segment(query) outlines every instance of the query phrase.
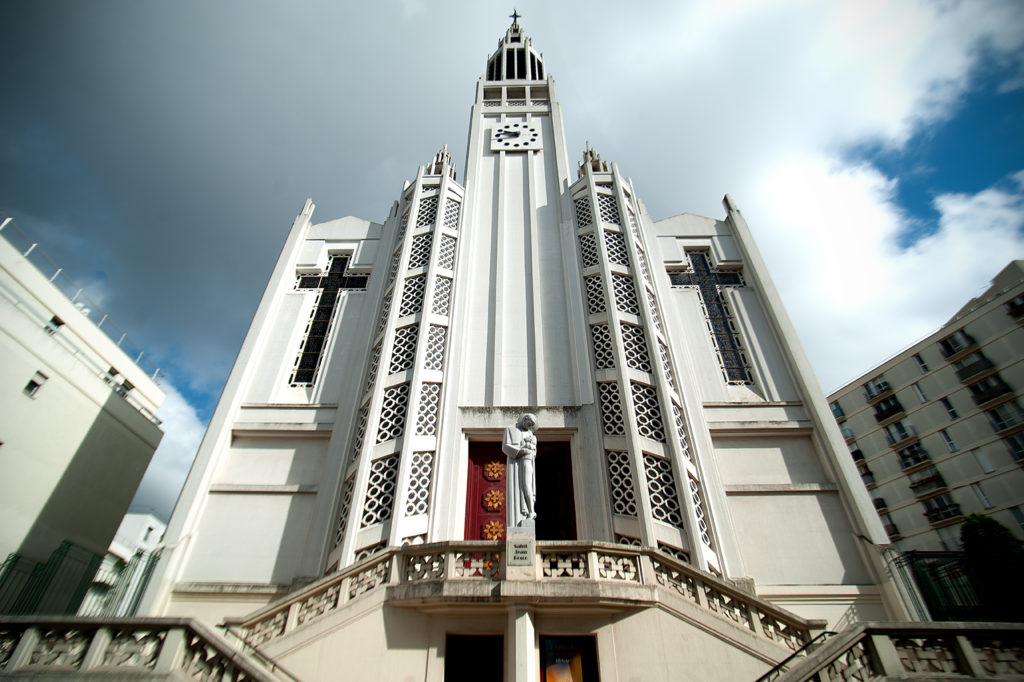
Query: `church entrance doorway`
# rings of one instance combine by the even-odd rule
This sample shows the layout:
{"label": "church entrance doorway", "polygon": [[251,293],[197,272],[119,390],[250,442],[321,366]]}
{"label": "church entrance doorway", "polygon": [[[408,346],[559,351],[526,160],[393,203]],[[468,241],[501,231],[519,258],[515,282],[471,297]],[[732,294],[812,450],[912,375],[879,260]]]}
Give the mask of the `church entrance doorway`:
{"label": "church entrance doorway", "polygon": [[[500,442],[470,441],[464,538],[468,540],[506,540],[506,489],[507,459],[502,451]],[[538,540],[575,540],[577,536],[570,442],[566,441],[542,441],[538,442],[537,467],[537,520],[536,531]]]}
{"label": "church entrance doorway", "polygon": [[496,681],[504,679],[504,635],[463,635],[447,634],[444,662],[444,682],[467,682],[475,680],[491,680]]}

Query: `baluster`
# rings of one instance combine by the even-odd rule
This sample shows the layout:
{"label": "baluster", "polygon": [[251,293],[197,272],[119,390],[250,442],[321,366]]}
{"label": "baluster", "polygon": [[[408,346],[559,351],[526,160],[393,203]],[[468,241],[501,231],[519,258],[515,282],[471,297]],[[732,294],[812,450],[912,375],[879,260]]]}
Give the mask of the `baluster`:
{"label": "baluster", "polygon": [[185,628],[179,625],[168,630],[154,669],[154,673],[169,673],[180,668],[184,659],[186,643]]}
{"label": "baluster", "polygon": [[100,627],[94,631],[93,636],[80,666],[80,670],[87,670],[101,666],[104,660],[104,656],[109,645],[112,639],[112,635],[109,627]]}
{"label": "baluster", "polygon": [[25,666],[29,664],[31,660],[31,656],[41,638],[41,634],[38,628],[34,627],[27,627],[23,633],[8,663],[7,670],[14,670]]}

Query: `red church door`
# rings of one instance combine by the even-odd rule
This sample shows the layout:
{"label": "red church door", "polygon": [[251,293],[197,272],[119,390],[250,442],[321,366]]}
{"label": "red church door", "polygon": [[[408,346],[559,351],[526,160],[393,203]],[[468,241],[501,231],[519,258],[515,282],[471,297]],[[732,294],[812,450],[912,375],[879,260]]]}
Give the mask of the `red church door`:
{"label": "red church door", "polygon": [[502,451],[500,442],[471,442],[469,444],[469,458],[466,509],[466,521],[464,539],[469,540],[506,540],[506,457]]}

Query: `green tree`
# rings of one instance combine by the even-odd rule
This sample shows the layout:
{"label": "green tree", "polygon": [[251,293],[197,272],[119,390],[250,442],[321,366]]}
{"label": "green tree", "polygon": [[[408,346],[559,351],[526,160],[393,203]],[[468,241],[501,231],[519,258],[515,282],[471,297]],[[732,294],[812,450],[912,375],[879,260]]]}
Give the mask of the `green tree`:
{"label": "green tree", "polygon": [[979,514],[969,514],[960,529],[968,569],[987,618],[998,621],[1024,622],[1024,582],[1020,579],[1024,572],[1024,543],[1005,526],[990,516]]}

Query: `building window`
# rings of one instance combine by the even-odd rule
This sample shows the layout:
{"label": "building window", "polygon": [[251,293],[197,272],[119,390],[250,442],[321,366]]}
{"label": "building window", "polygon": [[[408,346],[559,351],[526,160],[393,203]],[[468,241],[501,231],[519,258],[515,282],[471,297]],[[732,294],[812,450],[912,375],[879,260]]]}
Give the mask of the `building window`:
{"label": "building window", "polygon": [[834,401],[830,403],[830,407],[834,418],[839,419],[844,418],[845,414],[838,401]]}
{"label": "building window", "polygon": [[946,493],[934,497],[922,500],[926,510],[925,514],[929,521],[933,523],[956,517],[961,515],[960,506],[955,502],[950,494]]}
{"label": "building window", "polygon": [[1003,439],[1008,451],[1017,462],[1024,461],[1024,434],[1018,433],[1007,436]]}
{"label": "building window", "polygon": [[1011,388],[1006,384],[998,374],[995,374],[984,378],[972,384],[967,387],[971,394],[975,404],[980,405],[1002,395],[1011,392]]}
{"label": "building window", "polygon": [[46,381],[47,381],[48,377],[40,372],[36,372],[31,380],[30,379],[24,388],[22,393],[31,398],[35,398],[39,390]]}
{"label": "building window", "polygon": [[865,396],[868,401],[872,400],[891,389],[891,385],[880,376],[879,376],[864,384]]}
{"label": "building window", "polygon": [[967,349],[975,343],[973,338],[962,329],[955,332],[948,337],[939,341],[939,345],[945,358]]}
{"label": "building window", "polygon": [[928,400],[926,395],[923,390],[918,383],[913,383],[912,387],[917,397],[922,404]]}
{"label": "building window", "polygon": [[909,486],[916,495],[921,496],[929,491],[947,487],[946,483],[937,469],[933,466],[929,466],[919,471],[908,474]]}
{"label": "building window", "polygon": [[994,430],[998,432],[1016,425],[1024,421],[1024,414],[1015,399],[986,411]]}
{"label": "building window", "polygon": [[923,374],[929,371],[929,367],[919,354],[916,354],[912,356],[922,374]]}
{"label": "building window", "polygon": [[918,441],[897,451],[901,466],[905,469],[931,460],[927,451]]}
{"label": "building window", "polygon": [[54,314],[48,322],[46,327],[46,331],[51,334],[54,334],[59,328],[65,324],[63,320]]}
{"label": "building window", "polygon": [[946,430],[940,430],[940,434],[944,441],[947,447],[950,452],[954,452],[958,450],[958,448],[955,442],[951,437]]}
{"label": "building window", "polygon": [[1021,294],[1004,304],[1008,314],[1015,318],[1020,318],[1024,313],[1024,294]]}
{"label": "building window", "polygon": [[951,403],[948,397],[941,397],[940,401],[947,413],[947,414],[951,420],[954,420],[960,418],[956,410]]}
{"label": "building window", "polygon": [[1009,509],[1012,515],[1013,515],[1015,520],[1024,532],[1024,513],[1018,505]]}
{"label": "building window", "polygon": [[980,482],[973,483],[969,486],[973,489],[979,500],[985,509],[989,509],[994,506],[984,491]]}
{"label": "building window", "polygon": [[892,445],[898,442],[916,435],[916,431],[913,426],[909,424],[905,424],[900,420],[888,425],[884,427],[884,431],[889,444]]}
{"label": "building window", "polygon": [[890,539],[894,539],[900,535],[897,527],[894,523],[890,514],[886,512],[887,513],[880,513],[879,517],[887,534],[889,535]]}
{"label": "building window", "polygon": [[990,473],[995,470],[995,468],[982,448],[975,448],[972,452],[980,467],[984,473]]}

